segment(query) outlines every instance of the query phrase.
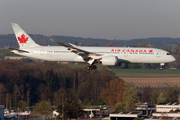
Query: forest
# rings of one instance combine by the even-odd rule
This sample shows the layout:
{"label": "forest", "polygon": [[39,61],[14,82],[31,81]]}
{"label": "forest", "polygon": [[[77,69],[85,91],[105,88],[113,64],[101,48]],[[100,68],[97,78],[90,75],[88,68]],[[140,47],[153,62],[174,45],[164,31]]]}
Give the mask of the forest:
{"label": "forest", "polygon": [[[66,43],[72,43],[74,44],[79,43],[83,43],[87,46],[104,46],[110,43],[114,43],[116,45],[120,47],[127,46],[138,46],[139,43],[145,43],[149,45],[154,45],[154,46],[159,48],[160,47],[171,47],[175,44],[180,44],[180,38],[144,38],[140,39],[122,40],[109,40],[105,39],[87,38],[78,37],[64,36],[56,35],[50,36],[38,35],[30,34],[30,38],[31,36],[35,41],[36,42],[41,45],[57,45],[57,44],[49,40],[52,39],[58,41],[60,41]],[[0,48],[2,48],[6,46],[15,47],[19,46],[18,45],[14,34],[8,34],[6,35],[0,35]]]}
{"label": "forest", "polygon": [[64,94],[65,99],[68,94],[72,94],[84,104],[91,104],[89,105],[98,104],[103,104],[103,100],[100,96],[102,88],[105,88],[107,83],[114,79],[120,80],[115,74],[110,71],[106,69],[91,71],[89,71],[83,68],[70,68],[69,66],[56,63],[52,62],[36,63],[26,63],[21,61],[11,60],[4,61],[0,61],[0,104],[13,107],[19,107],[23,105],[28,106],[32,106],[41,101],[49,101],[53,105],[57,105],[61,104],[62,94]]}
{"label": "forest", "polygon": [[87,105],[101,105],[106,104],[112,107],[116,110],[133,110],[137,102],[148,102],[153,105],[157,104],[161,102],[171,102],[180,101],[179,88],[173,88],[164,89],[163,92],[149,87],[146,87],[142,89],[139,89],[135,87],[130,87],[126,86],[124,80],[116,76],[113,72],[105,68],[97,70],[89,71],[84,68],[72,68],[67,65],[60,64],[56,62],[31,63],[15,60],[0,60],[0,105],[4,105],[8,108],[15,109],[16,111],[18,107],[21,110],[25,110],[26,107],[34,106],[43,101],[49,102],[53,106],[58,106],[62,104],[62,95],[65,101],[69,94],[73,95],[81,104],[82,106]]}

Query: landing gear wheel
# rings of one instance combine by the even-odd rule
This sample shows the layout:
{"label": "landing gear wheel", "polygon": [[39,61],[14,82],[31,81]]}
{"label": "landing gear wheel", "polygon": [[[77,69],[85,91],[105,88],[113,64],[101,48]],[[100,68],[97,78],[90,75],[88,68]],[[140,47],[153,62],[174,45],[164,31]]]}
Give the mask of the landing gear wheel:
{"label": "landing gear wheel", "polygon": [[160,67],[159,69],[162,70],[164,68]]}
{"label": "landing gear wheel", "polygon": [[97,67],[98,66],[93,66],[91,67],[95,70]]}
{"label": "landing gear wheel", "polygon": [[87,70],[91,70],[94,69],[94,70],[98,67],[96,66],[87,66],[86,68]]}
{"label": "landing gear wheel", "polygon": [[91,70],[91,66],[87,66],[86,68],[87,70]]}

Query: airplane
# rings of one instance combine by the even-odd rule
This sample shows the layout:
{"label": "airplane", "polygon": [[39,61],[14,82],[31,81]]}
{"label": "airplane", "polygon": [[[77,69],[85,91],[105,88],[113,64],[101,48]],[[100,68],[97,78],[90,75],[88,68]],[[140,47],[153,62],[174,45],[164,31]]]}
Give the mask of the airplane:
{"label": "airplane", "polygon": [[75,62],[85,62],[89,64],[86,68],[88,70],[92,70],[97,68],[98,67],[94,64],[99,64],[113,66],[120,66],[122,62],[123,63],[160,63],[160,66],[162,66],[166,63],[174,62],[176,59],[168,52],[164,50],[155,48],[137,47],[101,47],[81,46],[77,46],[71,43],[67,44],[61,42],[55,41],[51,39],[51,41],[52,41],[62,46],[42,46],[36,43],[17,23],[11,23],[13,29],[18,43],[19,44],[19,48],[8,48],[11,49],[13,53],[24,56],[48,61]]}

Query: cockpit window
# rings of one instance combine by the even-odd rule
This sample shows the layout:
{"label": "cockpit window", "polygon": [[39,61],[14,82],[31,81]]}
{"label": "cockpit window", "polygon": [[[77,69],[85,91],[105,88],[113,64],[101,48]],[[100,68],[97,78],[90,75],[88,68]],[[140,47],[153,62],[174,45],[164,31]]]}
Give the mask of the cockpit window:
{"label": "cockpit window", "polygon": [[167,55],[170,55],[170,53],[167,53]]}

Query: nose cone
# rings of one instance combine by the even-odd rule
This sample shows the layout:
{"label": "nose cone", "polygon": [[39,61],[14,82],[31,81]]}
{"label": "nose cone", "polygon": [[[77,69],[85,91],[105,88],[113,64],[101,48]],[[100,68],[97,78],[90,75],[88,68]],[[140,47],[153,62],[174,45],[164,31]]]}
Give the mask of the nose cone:
{"label": "nose cone", "polygon": [[171,62],[174,62],[176,60],[174,56],[171,55]]}

